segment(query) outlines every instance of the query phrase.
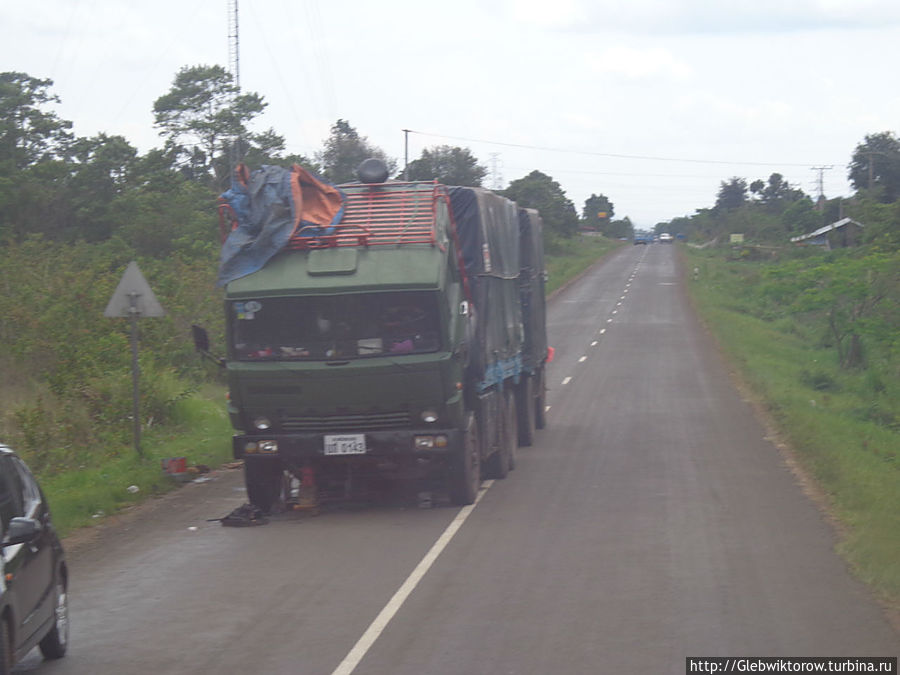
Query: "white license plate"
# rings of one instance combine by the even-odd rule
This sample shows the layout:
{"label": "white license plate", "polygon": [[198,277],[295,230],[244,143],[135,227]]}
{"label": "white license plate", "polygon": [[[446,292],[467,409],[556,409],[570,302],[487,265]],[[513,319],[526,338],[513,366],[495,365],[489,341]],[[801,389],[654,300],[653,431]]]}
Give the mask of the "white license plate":
{"label": "white license plate", "polygon": [[365,454],[367,451],[364,434],[350,434],[348,435],[326,435],[324,438],[324,455],[348,455]]}

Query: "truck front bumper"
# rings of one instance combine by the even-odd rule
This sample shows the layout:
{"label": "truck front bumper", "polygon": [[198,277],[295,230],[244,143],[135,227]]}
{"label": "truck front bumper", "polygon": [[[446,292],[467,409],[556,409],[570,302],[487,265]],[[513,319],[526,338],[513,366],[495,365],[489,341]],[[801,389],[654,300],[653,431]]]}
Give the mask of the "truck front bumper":
{"label": "truck front bumper", "polygon": [[[288,462],[310,459],[338,461],[351,459],[426,458],[444,456],[456,452],[462,445],[462,433],[457,429],[423,429],[383,430],[349,434],[299,433],[281,434],[277,433],[237,434],[233,436],[233,455],[236,460],[251,456],[265,456],[278,457]],[[339,454],[326,454],[326,436],[336,436],[345,437],[349,435],[363,436],[365,445],[365,452],[356,451]]]}

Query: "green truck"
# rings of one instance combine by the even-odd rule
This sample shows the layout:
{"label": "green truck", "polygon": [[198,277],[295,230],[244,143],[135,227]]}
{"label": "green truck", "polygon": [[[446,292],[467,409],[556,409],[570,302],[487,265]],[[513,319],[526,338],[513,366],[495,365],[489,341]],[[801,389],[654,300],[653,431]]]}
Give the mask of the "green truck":
{"label": "green truck", "polygon": [[[227,354],[223,362],[227,375],[234,458],[243,459],[248,500],[264,513],[286,503],[300,509],[330,499],[352,498],[374,486],[404,481],[444,490],[453,504],[473,504],[483,478],[504,478],[515,465],[517,445],[531,445],[536,428],[544,427],[547,349],[541,218],[538,213],[484,189],[386,180],[386,173],[376,172],[375,179],[337,186],[342,203],[330,224],[298,225],[257,270],[224,280]],[[208,354],[206,331],[195,327],[197,348]]]}

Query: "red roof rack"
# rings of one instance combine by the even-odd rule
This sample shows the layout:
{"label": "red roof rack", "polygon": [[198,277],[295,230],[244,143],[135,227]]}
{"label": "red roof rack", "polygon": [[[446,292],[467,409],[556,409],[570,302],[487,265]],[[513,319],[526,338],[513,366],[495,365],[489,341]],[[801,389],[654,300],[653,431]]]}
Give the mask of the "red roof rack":
{"label": "red roof rack", "polygon": [[436,210],[438,201],[442,199],[449,205],[449,199],[445,187],[435,182],[392,182],[377,184],[354,184],[340,186],[346,195],[345,209],[342,219],[330,234],[314,234],[321,229],[315,225],[298,228],[287,247],[296,250],[351,246],[422,244],[436,245]]}

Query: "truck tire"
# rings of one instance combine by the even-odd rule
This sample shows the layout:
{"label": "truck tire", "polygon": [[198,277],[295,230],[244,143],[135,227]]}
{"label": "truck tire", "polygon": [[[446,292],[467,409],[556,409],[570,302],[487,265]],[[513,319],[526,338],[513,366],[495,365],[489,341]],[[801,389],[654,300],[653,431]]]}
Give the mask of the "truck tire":
{"label": "truck tire", "polygon": [[534,381],[533,376],[523,376],[516,390],[516,406],[518,414],[518,445],[525,447],[533,445],[535,430],[535,413],[534,390]]}
{"label": "truck tire", "polygon": [[271,459],[255,459],[245,458],[244,462],[245,482],[249,502],[267,515],[281,496],[283,485],[282,477],[283,471],[280,461]]}
{"label": "truck tire", "polygon": [[507,462],[508,470],[511,471],[516,468],[517,460],[517,449],[520,444],[519,435],[519,421],[517,397],[515,391],[510,391],[506,398],[506,409],[507,451]]}
{"label": "truck tire", "polygon": [[500,443],[498,450],[489,457],[486,464],[486,476],[493,479],[505,479],[508,475],[509,471],[515,467],[515,453],[518,442],[518,422],[516,414],[515,395],[511,390],[501,395],[499,421],[501,426]]}
{"label": "truck tire", "polygon": [[462,435],[462,449],[451,460],[449,470],[449,492],[451,502],[455,505],[468,505],[473,503],[477,497],[481,482],[481,455],[478,424],[473,413],[468,413],[466,420],[466,425]]}
{"label": "truck tire", "polygon": [[534,417],[536,429],[544,429],[546,425],[546,385],[545,366],[538,371],[535,384],[537,390],[534,395]]}
{"label": "truck tire", "polygon": [[5,617],[0,617],[0,675],[10,675],[13,665],[13,657],[14,651],[12,643],[8,619]]}

